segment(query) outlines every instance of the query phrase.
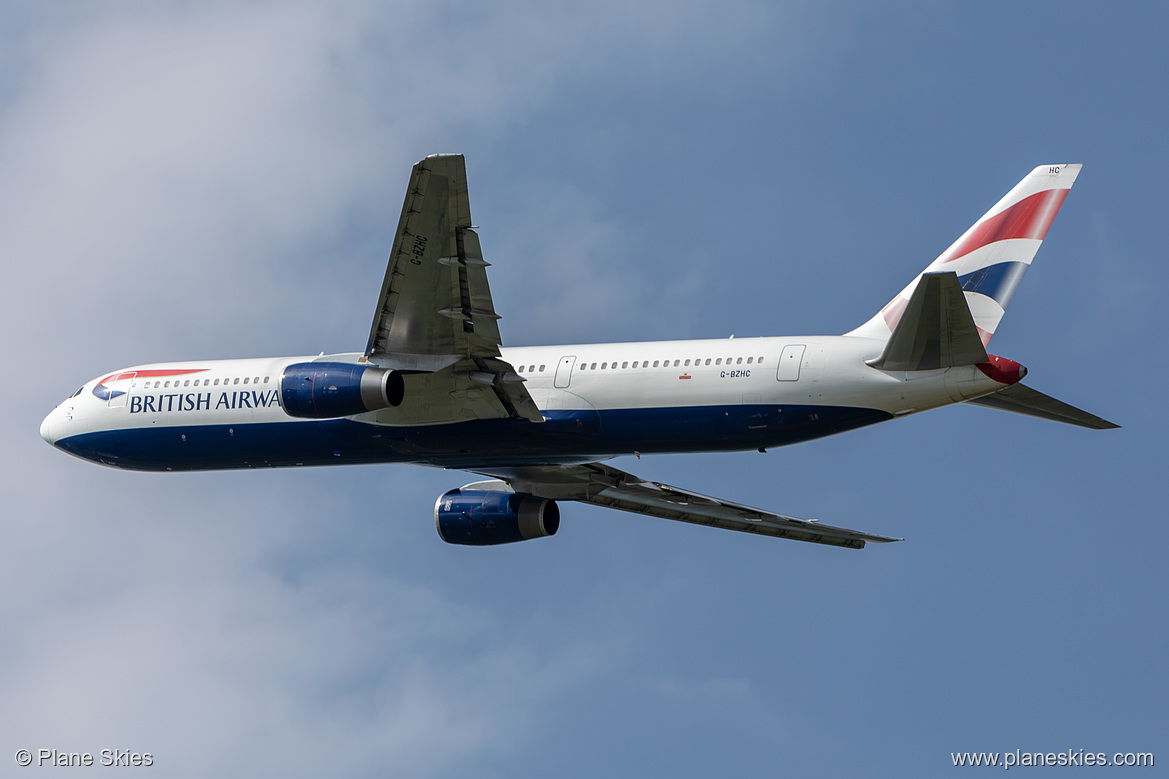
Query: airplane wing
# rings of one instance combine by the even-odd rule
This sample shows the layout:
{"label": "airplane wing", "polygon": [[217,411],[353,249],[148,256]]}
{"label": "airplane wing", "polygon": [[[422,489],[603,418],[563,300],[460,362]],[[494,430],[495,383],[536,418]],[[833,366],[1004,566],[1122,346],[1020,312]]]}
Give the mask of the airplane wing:
{"label": "airplane wing", "polygon": [[365,352],[365,361],[411,374],[428,374],[423,389],[432,398],[458,398],[456,403],[439,403],[428,422],[455,421],[466,418],[519,417],[542,423],[543,418],[513,367],[500,358],[501,339],[478,237],[472,228],[464,157],[460,155],[431,155],[414,165]]}
{"label": "airplane wing", "polygon": [[534,466],[474,471],[506,481],[513,490],[546,499],[578,501],[646,515],[749,533],[857,549],[863,548],[867,542],[883,543],[903,540],[820,524],[817,520],[806,520],[707,496],[660,483],[649,481],[600,463],[561,466]]}

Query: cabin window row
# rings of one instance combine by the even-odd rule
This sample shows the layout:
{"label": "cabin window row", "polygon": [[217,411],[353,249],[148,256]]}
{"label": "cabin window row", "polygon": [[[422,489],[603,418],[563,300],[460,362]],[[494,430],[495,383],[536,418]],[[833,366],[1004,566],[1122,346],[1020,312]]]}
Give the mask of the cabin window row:
{"label": "cabin window row", "polygon": [[[214,386],[220,386],[221,380],[217,378],[213,380],[209,379],[193,379],[167,381],[156,380],[152,383],[148,381],[143,384],[143,388],[156,388]],[[260,377],[242,377],[242,384],[246,385],[251,384],[269,383],[270,377],[266,376],[261,379]],[[224,386],[241,384],[241,377],[222,379],[222,384]]]}
{"label": "cabin window row", "polygon": [[[719,366],[724,365],[724,358],[700,358],[696,359],[653,360],[651,365],[650,360],[636,361],[621,361],[619,368],[624,369],[639,369],[665,367],[688,367]],[[618,368],[618,362],[601,362],[598,367],[598,362],[582,362],[577,366],[579,370],[612,370]],[[725,358],[725,365],[762,364],[765,357],[759,357],[731,357]]]}

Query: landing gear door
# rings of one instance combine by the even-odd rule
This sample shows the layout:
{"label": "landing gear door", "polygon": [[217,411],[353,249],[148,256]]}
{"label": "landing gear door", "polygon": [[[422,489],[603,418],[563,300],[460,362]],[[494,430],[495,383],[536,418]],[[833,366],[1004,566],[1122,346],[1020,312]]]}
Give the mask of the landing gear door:
{"label": "landing gear door", "polygon": [[554,388],[566,388],[570,386],[571,375],[575,362],[576,356],[565,356],[560,359],[557,367],[554,379]]}
{"label": "landing gear door", "polygon": [[801,344],[790,344],[785,346],[782,352],[777,373],[777,381],[799,381],[801,365],[806,346]]}

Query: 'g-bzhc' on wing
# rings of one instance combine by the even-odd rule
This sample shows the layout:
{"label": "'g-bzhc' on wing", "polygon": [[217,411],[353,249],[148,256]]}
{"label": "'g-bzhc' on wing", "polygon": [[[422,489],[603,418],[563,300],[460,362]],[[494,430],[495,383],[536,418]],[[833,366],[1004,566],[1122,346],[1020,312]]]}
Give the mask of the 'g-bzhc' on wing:
{"label": "'g-bzhc' on wing", "polygon": [[513,367],[501,359],[499,330],[478,237],[471,224],[464,157],[460,155],[431,155],[414,165],[365,353],[365,361],[414,375],[413,384],[431,400],[424,415],[410,421],[425,422],[463,421],[469,418],[518,417],[541,423],[543,418]]}

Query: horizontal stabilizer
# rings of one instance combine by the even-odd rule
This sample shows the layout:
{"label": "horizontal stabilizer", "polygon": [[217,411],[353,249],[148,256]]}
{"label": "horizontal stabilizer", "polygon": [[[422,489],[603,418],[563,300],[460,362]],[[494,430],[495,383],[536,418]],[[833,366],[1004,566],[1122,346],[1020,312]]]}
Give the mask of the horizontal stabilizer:
{"label": "horizontal stabilizer", "polygon": [[955,272],[936,272],[922,275],[880,357],[868,364],[889,371],[920,371],[983,363],[989,360]]}
{"label": "horizontal stabilizer", "polygon": [[965,402],[1006,411],[1094,429],[1114,429],[1120,426],[1041,393],[1018,382],[996,393]]}

